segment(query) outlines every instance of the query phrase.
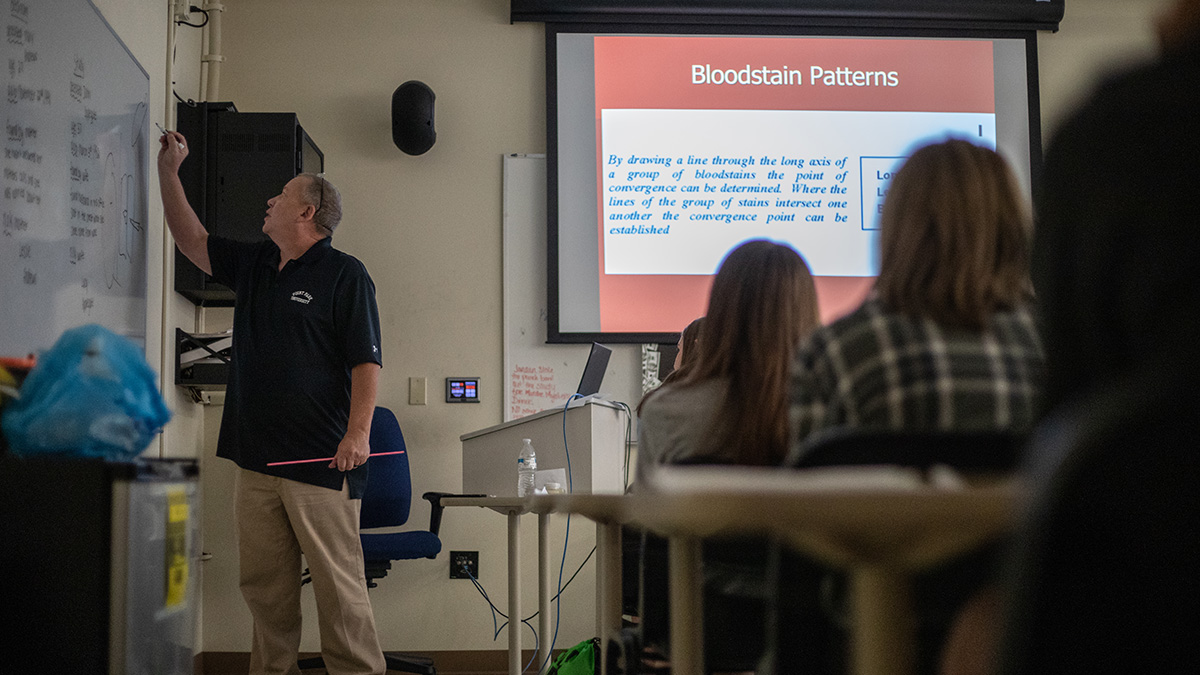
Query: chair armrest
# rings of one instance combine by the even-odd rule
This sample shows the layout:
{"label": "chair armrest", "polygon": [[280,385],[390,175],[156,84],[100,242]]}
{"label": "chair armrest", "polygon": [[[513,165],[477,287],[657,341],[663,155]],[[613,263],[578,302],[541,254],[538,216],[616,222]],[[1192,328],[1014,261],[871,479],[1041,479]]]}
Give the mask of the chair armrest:
{"label": "chair armrest", "polygon": [[429,531],[435,535],[439,535],[441,521],[444,508],[441,503],[442,497],[452,496],[452,493],[436,492],[431,492],[423,493],[422,498],[429,501],[431,505],[431,513]]}
{"label": "chair armrest", "polygon": [[431,505],[431,514],[429,531],[438,536],[444,507],[441,503],[441,499],[447,497],[483,497],[487,495],[479,494],[468,494],[452,493],[431,491],[423,493],[422,498],[428,500]]}

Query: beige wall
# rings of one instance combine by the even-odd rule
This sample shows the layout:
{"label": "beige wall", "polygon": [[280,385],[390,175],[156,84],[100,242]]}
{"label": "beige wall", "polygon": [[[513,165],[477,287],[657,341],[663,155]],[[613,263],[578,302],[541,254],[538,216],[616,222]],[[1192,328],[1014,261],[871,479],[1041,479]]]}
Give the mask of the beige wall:
{"label": "beige wall", "polygon": [[[460,434],[501,420],[501,154],[545,151],[543,31],[541,25],[509,25],[507,0],[225,0],[221,100],[233,100],[244,111],[295,111],[327,155],[327,176],[343,190],[347,216],[335,243],[364,261],[376,281],[383,324],[385,360],[379,402],[396,410],[411,448],[416,493],[460,488]],[[231,465],[212,456],[221,408],[194,405],[171,384],[168,372],[165,394],[175,416],[158,451],[168,456],[199,456],[203,465],[204,548],[213,558],[203,564],[202,651],[247,651],[249,620],[236,588],[236,557],[230,527]],[[1100,74],[1116,64],[1151,53],[1154,45],[1146,17],[1166,0],[1069,0],[1061,33],[1040,35],[1039,63],[1044,128],[1050,131]],[[445,555],[438,560],[400,563],[372,594],[385,649],[503,649],[505,634],[493,643],[491,615],[470,582],[448,580]],[[150,74],[153,118],[166,120],[167,0],[94,0]],[[424,81],[436,91],[438,142],[427,155],[410,158],[390,144],[389,109],[391,91],[409,78]],[[504,520],[497,513],[460,509],[447,514],[442,532],[446,549],[481,550],[482,579],[492,596],[504,598]],[[167,335],[176,327],[214,329],[228,325],[228,311],[199,312],[170,290],[151,302],[151,317],[161,318]],[[562,644],[572,644],[591,632],[592,576],[585,572],[564,595]],[[201,99],[200,30],[181,29],[174,71],[180,96]],[[437,403],[445,376],[481,375],[484,402],[476,407]],[[575,520],[567,574],[588,554],[592,532],[587,523]],[[164,261],[161,225],[151,227],[151,268],[172,279],[170,255]],[[407,406],[408,377],[429,377],[429,406]],[[174,349],[151,335],[151,363],[167,373]],[[533,606],[533,566],[524,578],[526,606]],[[422,524],[428,513],[424,501],[415,504],[412,525]],[[151,223],[161,223],[161,206],[151,198]],[[315,649],[315,626],[308,626],[304,648]],[[535,551],[533,538],[525,536],[525,552]]]}

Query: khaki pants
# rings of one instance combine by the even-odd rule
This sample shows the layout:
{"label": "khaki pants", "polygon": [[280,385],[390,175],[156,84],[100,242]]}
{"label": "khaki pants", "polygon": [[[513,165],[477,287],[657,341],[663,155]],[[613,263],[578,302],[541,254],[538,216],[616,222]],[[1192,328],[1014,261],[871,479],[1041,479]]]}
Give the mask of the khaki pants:
{"label": "khaki pants", "polygon": [[299,675],[297,659],[301,638],[301,554],[311,572],[316,601],[322,655],[329,675],[382,675],[386,670],[367,593],[358,523],[361,500],[350,500],[345,484],[340,492],[239,468],[236,485],[236,509],[240,563],[240,589],[254,619],[250,675]]}

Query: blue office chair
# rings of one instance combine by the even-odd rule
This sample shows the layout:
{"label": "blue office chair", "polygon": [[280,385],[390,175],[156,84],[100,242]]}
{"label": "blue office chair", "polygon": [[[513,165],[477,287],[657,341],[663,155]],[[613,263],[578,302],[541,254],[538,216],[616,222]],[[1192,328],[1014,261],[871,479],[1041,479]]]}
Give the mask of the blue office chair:
{"label": "blue office chair", "polygon": [[[439,500],[451,493],[427,492],[422,496],[432,504],[429,529],[382,533],[369,532],[378,528],[393,528],[404,525],[409,518],[412,492],[409,459],[403,435],[396,417],[388,408],[375,407],[369,441],[371,454],[406,451],[401,454],[383,455],[370,458],[367,485],[362,499],[360,525],[367,587],[377,587],[376,580],[385,577],[390,569],[392,561],[424,558],[435,559],[442,547],[438,536],[443,508]],[[424,675],[437,675],[431,659],[419,656],[385,652],[387,669]],[[323,667],[321,656],[300,660],[298,665],[301,669]],[[306,569],[301,584],[311,580]]]}

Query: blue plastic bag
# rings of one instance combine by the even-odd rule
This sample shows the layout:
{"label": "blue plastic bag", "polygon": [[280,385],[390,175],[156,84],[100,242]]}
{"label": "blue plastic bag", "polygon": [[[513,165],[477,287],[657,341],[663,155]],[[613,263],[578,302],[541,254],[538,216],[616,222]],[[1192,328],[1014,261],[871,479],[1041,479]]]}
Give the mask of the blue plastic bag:
{"label": "blue plastic bag", "polygon": [[50,350],[41,355],[20,388],[20,398],[8,402],[3,411],[2,423],[11,451],[18,455],[61,454],[121,461],[132,459],[142,452],[171,417],[157,388],[155,375],[136,345],[125,338],[95,324],[66,330]]}

